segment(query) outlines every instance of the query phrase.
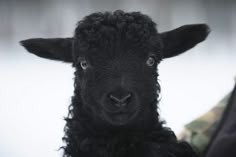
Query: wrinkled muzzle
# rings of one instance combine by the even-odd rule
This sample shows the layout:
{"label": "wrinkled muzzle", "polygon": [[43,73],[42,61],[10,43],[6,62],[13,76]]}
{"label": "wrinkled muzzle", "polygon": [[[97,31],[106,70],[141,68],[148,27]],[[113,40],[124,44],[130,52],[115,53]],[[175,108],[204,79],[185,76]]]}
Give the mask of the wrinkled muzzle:
{"label": "wrinkled muzzle", "polygon": [[107,121],[112,124],[118,125],[122,125],[129,122],[131,120],[136,116],[140,108],[139,100],[138,96],[135,91],[120,86],[103,94],[102,99],[101,105],[102,107],[102,115],[106,121]]}

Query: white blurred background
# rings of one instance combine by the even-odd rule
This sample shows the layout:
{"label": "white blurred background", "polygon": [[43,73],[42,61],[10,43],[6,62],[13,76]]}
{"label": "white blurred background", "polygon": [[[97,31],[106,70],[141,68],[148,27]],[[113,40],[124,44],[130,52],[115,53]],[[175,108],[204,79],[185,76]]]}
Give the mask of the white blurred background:
{"label": "white blurred background", "polygon": [[160,108],[161,116],[166,120],[168,125],[177,133],[181,131],[183,125],[210,109],[213,106],[225,95],[232,90],[236,73],[236,1],[231,0],[128,0],[58,0],[0,0],[0,157],[60,157],[63,151],[56,151],[62,145],[63,129],[65,124],[63,117],[67,116],[67,110],[73,91],[73,74],[74,70],[71,65],[59,62],[42,59],[28,53],[17,43],[21,40],[36,37],[69,37],[73,35],[73,31],[78,20],[87,15],[93,12],[100,11],[113,11],[117,9],[122,9],[126,11],[140,11],[151,16],[158,25],[159,32],[170,30],[185,24],[200,23],[207,23],[211,28],[212,32],[207,40],[185,54],[175,58],[165,60],[159,65],[160,81],[162,89],[162,98],[160,104]]}

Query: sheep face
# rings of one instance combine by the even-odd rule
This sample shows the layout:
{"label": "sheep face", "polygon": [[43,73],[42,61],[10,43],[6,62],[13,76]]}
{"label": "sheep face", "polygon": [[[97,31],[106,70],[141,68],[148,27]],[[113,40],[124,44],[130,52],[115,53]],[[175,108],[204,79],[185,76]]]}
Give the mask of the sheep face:
{"label": "sheep face", "polygon": [[87,115],[91,117],[99,124],[107,124],[113,126],[130,126],[134,129],[134,125],[140,125],[144,126],[154,122],[152,115],[157,114],[156,109],[157,101],[160,89],[157,79],[158,74],[157,69],[158,63],[163,59],[178,55],[193,47],[197,44],[205,39],[209,32],[208,26],[204,24],[190,25],[186,25],[171,31],[162,33],[157,33],[156,25],[149,17],[138,12],[126,13],[121,11],[117,11],[113,13],[95,13],[88,16],[79,22],[73,38],[56,38],[46,39],[38,38],[25,40],[20,43],[29,51],[41,57],[73,63],[76,70],[75,75],[75,97],[79,97],[81,104],[72,104],[75,105],[81,105],[80,109],[87,113]]}
{"label": "sheep face", "polygon": [[117,49],[113,51],[105,50],[102,52],[93,52],[83,55],[79,55],[78,60],[74,65],[77,71],[76,74],[77,79],[76,80],[80,89],[80,93],[84,107],[93,116],[95,115],[105,121],[113,125],[124,125],[134,120],[139,121],[136,119],[142,120],[155,110],[151,105],[155,104],[158,96],[159,87],[157,83],[157,65],[160,59],[158,56],[148,51],[136,49],[129,50],[121,49]]}
{"label": "sheep face", "polygon": [[77,82],[80,88],[80,93],[85,109],[97,118],[113,125],[119,125],[134,124],[135,121],[140,123],[146,119],[151,112],[156,111],[151,105],[155,104],[158,96],[159,87],[157,83],[157,65],[161,59],[161,43],[153,22],[149,18],[138,13],[129,15],[129,16],[120,12],[117,12],[113,14],[92,14],[80,22],[75,32],[75,37],[73,55],[75,59],[73,64],[77,71],[76,77],[78,77]]}
{"label": "sheep face", "polygon": [[[117,56],[101,58],[97,57],[96,59],[90,56],[83,57],[80,62],[80,64],[76,64],[76,68],[78,71],[78,84],[80,87],[80,91],[81,97],[83,101],[84,106],[88,111],[92,113],[91,115],[96,115],[102,119],[112,124],[117,125],[122,125],[127,123],[131,120],[137,117],[138,113],[141,111],[146,113],[151,111],[150,105],[156,101],[157,97],[157,89],[160,89],[156,82],[156,67],[157,63],[155,63],[154,56],[150,56],[140,57],[136,55],[128,53],[122,56]],[[100,61],[96,60],[99,59]]]}

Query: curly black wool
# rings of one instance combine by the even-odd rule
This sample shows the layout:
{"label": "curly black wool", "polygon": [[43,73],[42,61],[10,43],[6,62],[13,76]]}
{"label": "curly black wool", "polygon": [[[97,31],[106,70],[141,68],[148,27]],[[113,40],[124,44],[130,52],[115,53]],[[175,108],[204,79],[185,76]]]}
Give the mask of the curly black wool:
{"label": "curly black wool", "polygon": [[[111,157],[124,157],[132,156],[132,157],[151,156],[155,153],[159,157],[180,156],[193,157],[196,155],[187,144],[177,142],[175,135],[171,130],[162,126],[164,124],[159,119],[159,115],[157,112],[157,107],[158,101],[154,101],[150,106],[154,112],[150,114],[151,118],[154,122],[145,130],[140,126],[136,126],[135,131],[129,132],[126,129],[117,131],[111,130],[105,127],[96,129],[97,124],[93,124],[92,118],[83,111],[83,103],[80,92],[80,87],[75,82],[75,96],[73,97],[68,119],[66,117],[67,125],[65,129],[66,136],[64,138],[66,144],[64,157],[69,157],[84,156],[88,157],[92,156]],[[117,11],[113,13],[108,12],[104,13],[95,13],[88,16],[78,23],[78,25],[75,31],[75,48],[79,55],[90,52],[95,54],[98,50],[100,55],[106,57],[108,51],[112,53],[117,49],[124,49],[127,47],[134,50],[140,50],[133,53],[138,53],[142,50],[159,52],[157,56],[160,62],[162,55],[160,50],[162,45],[161,44],[160,39],[154,36],[157,34],[156,25],[149,17],[138,12],[129,13],[125,13],[122,11]],[[160,88],[158,83],[156,83],[156,90],[159,94]],[[80,73],[75,72],[75,78],[79,77]],[[75,66],[80,63],[75,62]],[[156,95],[156,100],[158,99],[158,95]]]}

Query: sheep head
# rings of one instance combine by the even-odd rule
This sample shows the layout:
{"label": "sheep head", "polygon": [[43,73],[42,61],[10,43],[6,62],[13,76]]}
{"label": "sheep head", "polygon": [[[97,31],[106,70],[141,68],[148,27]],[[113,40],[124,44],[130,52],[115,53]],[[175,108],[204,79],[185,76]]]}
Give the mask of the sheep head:
{"label": "sheep head", "polygon": [[209,27],[205,24],[185,25],[173,30],[162,33],[158,33],[155,23],[147,16],[137,12],[126,13],[122,11],[114,11],[116,12],[94,13],[85,17],[82,21],[78,22],[73,38],[37,38],[21,41],[21,44],[31,53],[44,58],[71,63],[76,70],[75,75],[75,94],[74,98],[80,100],[74,102],[73,107],[77,106],[98,125],[102,126],[107,125],[120,128],[121,127],[136,128],[133,126],[149,126],[155,122],[156,110],[160,88],[157,79],[158,75],[157,68],[161,60],[176,56],[192,48],[206,38],[209,32]]}

